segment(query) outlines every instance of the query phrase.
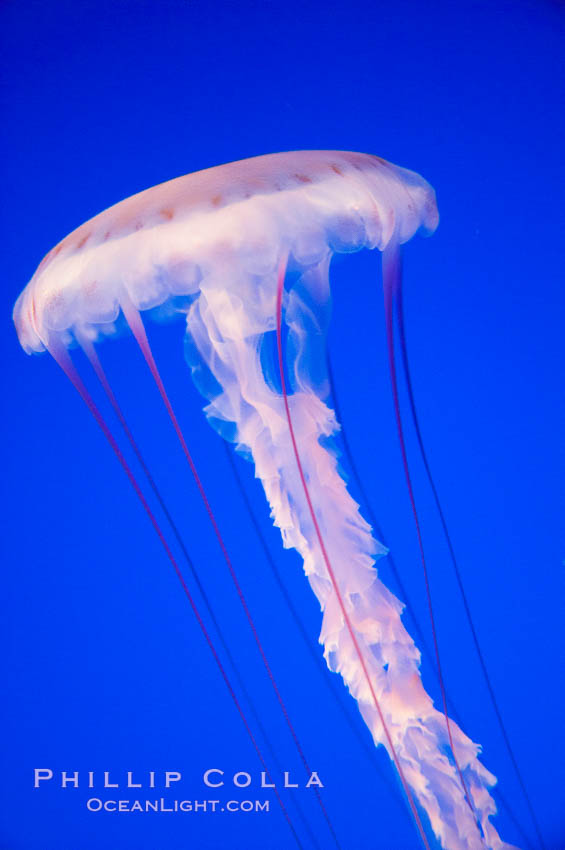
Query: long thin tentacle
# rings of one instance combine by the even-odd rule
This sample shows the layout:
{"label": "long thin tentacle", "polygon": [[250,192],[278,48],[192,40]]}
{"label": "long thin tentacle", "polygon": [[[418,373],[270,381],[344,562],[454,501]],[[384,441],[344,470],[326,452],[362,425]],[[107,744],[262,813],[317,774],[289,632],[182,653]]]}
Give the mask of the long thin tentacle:
{"label": "long thin tentacle", "polygon": [[[141,350],[156,384],[185,456],[190,468],[236,590],[262,661],[297,751],[307,774],[311,776],[311,770],[303,748],[295,729],[268,660],[231,559],[221,533],[216,519],[177,418],[165,388],[154,358],[140,314],[128,298],[124,297],[120,303],[127,322]],[[318,787],[314,786],[314,793],[336,847],[340,848],[338,838],[322,798]]]}
{"label": "long thin tentacle", "polygon": [[[161,529],[132,471],[108,426],[77,371],[66,349],[55,340],[48,343],[48,350],[67,376],[85,403],[115,454],[146,513],[172,566],[186,596],[202,633],[232,699],[250,740],[270,782],[273,785],[265,760],[214,645],[181,571]],[[302,849],[302,845],[288,812],[275,786],[273,790],[298,847]]]}
{"label": "long thin tentacle", "polygon": [[399,760],[378,699],[346,607],[331,563],[324,542],[316,515],[301,461],[292,419],[286,386],[282,344],[282,300],[287,259],[285,256],[280,263],[278,274],[276,318],[277,324],[277,343],[280,377],[285,410],[292,445],[300,479],[318,542],[339,607],[367,683],[401,781],[422,842],[426,850],[431,850],[411,791],[405,777]]}
{"label": "long thin tentacle", "polygon": [[450,747],[466,801],[474,815],[481,838],[484,839],[481,827],[455,751],[447,704],[447,697],[440,657],[439,644],[433,606],[430,582],[421,529],[409,467],[400,408],[394,346],[393,321],[393,297],[400,280],[400,254],[397,246],[393,244],[388,246],[383,253],[383,280],[387,345],[395,416],[404,472],[417,535],[418,544],[425,582],[426,595],[432,630],[432,634],[445,721]]}
{"label": "long thin tentacle", "polygon": [[[175,522],[135,439],[119,403],[106,375],[93,343],[85,337],[81,337],[79,341],[84,352],[91,364],[113,409],[153,493],[170,527],[189,568],[192,577],[200,593],[209,617],[213,624],[220,643],[256,725],[266,745],[273,763],[281,775],[284,772],[252,698],[244,682],[237,664],[228,644],[197,570],[178,527]],[[320,845],[297,799],[293,802],[312,843],[319,850]]]}
{"label": "long thin tentacle", "polygon": [[472,637],[487,688],[507,750],[534,826],[541,850],[546,850],[540,827],[508,734],[496,696],[479,640],[452,540],[431,469],[424,443],[416,407],[407,348],[404,317],[402,284],[400,280],[395,291],[396,315],[399,344],[410,410],[415,433],[425,471],[434,499],[448,548]]}

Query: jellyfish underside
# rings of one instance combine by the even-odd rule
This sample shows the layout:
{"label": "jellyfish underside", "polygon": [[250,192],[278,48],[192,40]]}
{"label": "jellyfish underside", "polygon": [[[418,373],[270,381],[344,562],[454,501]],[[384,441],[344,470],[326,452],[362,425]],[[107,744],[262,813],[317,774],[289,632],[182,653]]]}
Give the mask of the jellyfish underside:
{"label": "jellyfish underside", "polygon": [[[479,749],[444,712],[437,710],[424,688],[419,674],[420,654],[401,620],[403,604],[381,583],[374,563],[388,551],[374,537],[340,475],[330,439],[340,429],[329,403],[324,349],[330,298],[329,267],[333,253],[377,248],[382,252],[385,293],[391,297],[399,283],[399,246],[419,231],[432,232],[438,223],[433,189],[419,176],[369,155],[326,151],[270,155],[223,166],[173,180],[121,202],[80,227],[49,253],[16,303],[14,317],[22,346],[29,351],[50,350],[84,397],[85,391],[65,349],[73,342],[79,343],[105,382],[93,343],[114,332],[119,315],[129,324],[154,375],[190,465],[194,465],[149,346],[140,311],[158,307],[186,314],[186,357],[198,389],[209,401],[204,410],[212,425],[254,463],[285,547],[296,549],[304,560],[304,571],[323,611],[320,639],[329,669],[341,674],[377,745],[383,744],[396,767],[422,843],[428,848],[422,811],[443,848],[506,848],[489,818],[497,811],[488,789],[496,779],[478,760]],[[221,534],[194,467],[194,473],[222,548]],[[237,583],[227,551],[224,555]]]}

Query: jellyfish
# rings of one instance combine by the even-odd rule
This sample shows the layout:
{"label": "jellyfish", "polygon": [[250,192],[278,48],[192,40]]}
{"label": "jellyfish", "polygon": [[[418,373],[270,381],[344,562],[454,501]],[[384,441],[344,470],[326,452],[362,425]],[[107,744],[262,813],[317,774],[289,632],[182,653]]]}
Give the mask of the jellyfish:
{"label": "jellyfish", "polygon": [[[330,441],[340,428],[331,406],[324,350],[330,302],[330,262],[334,254],[373,249],[381,251],[390,361],[403,461],[419,531],[402,434],[391,327],[394,300],[401,288],[400,247],[417,233],[431,234],[439,223],[434,191],[422,177],[370,154],[329,151],[304,151],[267,155],[211,168],[166,182],[116,204],[73,231],[46,256],[15,304],[14,319],[21,345],[28,353],[49,350],[81,394],[117,455],[167,552],[263,766],[267,766],[253,731],[164,534],[114,436],[88,392],[68,352],[80,345],[91,363],[143,467],[144,462],[100,362],[95,344],[114,333],[120,321],[132,330],[156,382],[200,492],[266,668],[304,764],[309,766],[275,681],[220,530],[154,358],[141,313],[158,307],[181,313],[186,323],[186,355],[194,382],[208,402],[204,412],[215,429],[253,462],[285,548],[296,549],[322,612],[320,639],[328,667],[342,677],[376,743],[385,748],[396,770],[422,846],[429,848],[428,828],[447,850],[508,849],[490,820],[497,810],[490,791],[496,777],[479,761],[479,748],[449,716],[446,701],[437,709],[420,677],[420,652],[402,622],[403,603],[379,580],[378,560],[387,554],[349,492]],[[303,846],[280,797],[280,803],[298,846]]]}

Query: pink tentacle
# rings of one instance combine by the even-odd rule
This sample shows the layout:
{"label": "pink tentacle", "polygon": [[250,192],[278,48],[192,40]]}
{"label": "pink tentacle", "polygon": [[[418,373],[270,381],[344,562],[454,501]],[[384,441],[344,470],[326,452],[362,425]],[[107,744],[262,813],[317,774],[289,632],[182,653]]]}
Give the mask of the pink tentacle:
{"label": "pink tentacle", "polygon": [[273,788],[276,797],[283,814],[298,846],[302,850],[302,845],[288,812],[271,778],[264,758],[210,636],[181,571],[158,523],[131,469],[103,417],[83,382],[66,349],[59,341],[49,339],[48,350],[74,386],[85,403],[113,450],[147,515],[172,566],[192,609],[205,640],[209,648],[257,755]]}
{"label": "pink tentacle", "polygon": [[[127,322],[143,354],[160,394],[189,465],[227,566],[261,658],[285,721],[303,765],[308,775],[311,775],[311,770],[302,745],[295,730],[265,652],[234,567],[206,493],[173,408],[165,388],[153,355],[141,316],[129,298],[122,298],[121,307]],[[314,793],[337,848],[341,847],[318,788],[314,785]]]}
{"label": "pink tentacle", "polygon": [[301,461],[292,419],[286,386],[282,346],[282,299],[287,260],[286,254],[279,263],[277,291],[277,342],[279,366],[283,398],[290,435],[299,475],[322,554],[345,622],[353,644],[358,657],[396,766],[423,844],[426,850],[431,850],[410,789],[406,780],[379,702],[354,630],[342,597],[324,542],[314,508]]}

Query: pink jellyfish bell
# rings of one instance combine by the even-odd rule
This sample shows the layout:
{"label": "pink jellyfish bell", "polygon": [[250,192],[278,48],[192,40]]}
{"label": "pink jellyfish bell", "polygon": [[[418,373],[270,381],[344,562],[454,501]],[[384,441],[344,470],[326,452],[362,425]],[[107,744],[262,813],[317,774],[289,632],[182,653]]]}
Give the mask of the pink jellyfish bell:
{"label": "pink jellyfish bell", "polygon": [[[110,330],[121,311],[143,351],[188,460],[266,668],[306,768],[308,764],[271,671],[217,523],[152,354],[140,313],[186,295],[186,330],[194,379],[210,401],[204,411],[219,431],[229,426],[234,442],[252,458],[285,546],[295,548],[303,558],[304,570],[323,612],[320,638],[329,668],[342,675],[377,745],[384,745],[396,768],[423,845],[429,848],[426,819],[443,847],[453,850],[505,849],[489,817],[497,811],[488,789],[496,779],[477,759],[479,749],[448,716],[446,702],[438,712],[423,686],[419,673],[420,653],[400,620],[403,606],[379,580],[374,561],[386,553],[350,496],[324,439],[339,429],[334,412],[326,403],[327,385],[321,372],[319,350],[324,340],[324,312],[330,292],[329,267],[333,253],[379,248],[383,255],[383,276],[393,383],[396,387],[390,320],[394,298],[400,287],[399,247],[419,231],[431,233],[439,222],[433,190],[422,177],[369,154],[329,151],[305,151],[262,156],[197,172],[146,190],[106,210],[71,233],[47,255],[15,305],[14,318],[21,344],[27,352],[49,350],[77,387],[116,452],[171,560],[262,764],[264,759],[165,537],[115,439],[73,365],[66,347],[75,340],[86,352],[127,435],[149,476],[93,345]],[[279,798],[299,847],[301,841]]]}

